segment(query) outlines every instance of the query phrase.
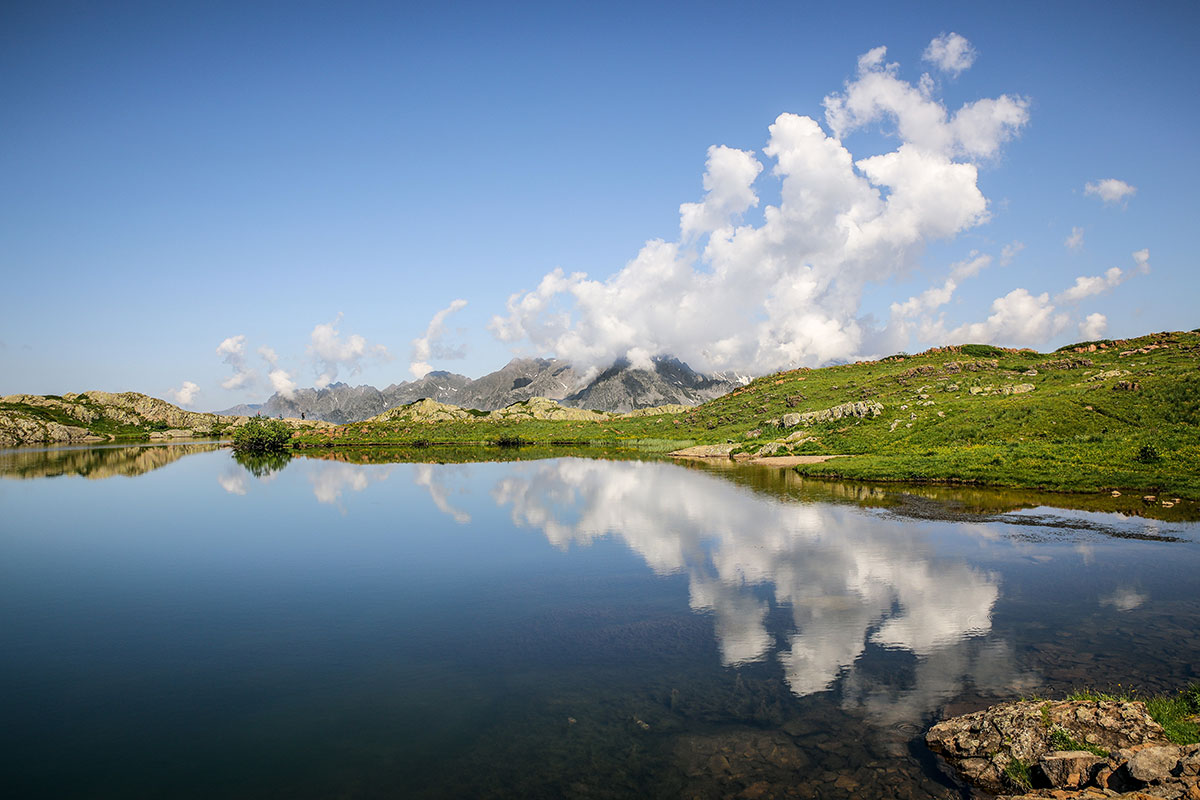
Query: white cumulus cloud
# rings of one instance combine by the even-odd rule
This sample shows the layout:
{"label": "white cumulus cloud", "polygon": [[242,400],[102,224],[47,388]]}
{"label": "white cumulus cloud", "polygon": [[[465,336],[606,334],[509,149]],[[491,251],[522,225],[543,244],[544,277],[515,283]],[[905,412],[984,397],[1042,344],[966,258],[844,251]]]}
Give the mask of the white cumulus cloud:
{"label": "white cumulus cloud", "polygon": [[1091,313],[1079,325],[1079,333],[1086,340],[1093,340],[1102,339],[1107,330],[1108,324],[1107,317],[1103,314],[1099,313]]}
{"label": "white cumulus cloud", "polygon": [[1082,227],[1072,227],[1071,233],[1063,243],[1068,249],[1075,250],[1082,248],[1084,240],[1084,232]]}
{"label": "white cumulus cloud", "polygon": [[975,61],[977,53],[966,38],[956,33],[952,32],[934,38],[923,53],[923,59],[932,64],[942,71],[957,75],[969,68]]}
{"label": "white cumulus cloud", "polygon": [[1056,302],[1075,302],[1117,287],[1136,273],[1145,274],[1149,272],[1149,249],[1142,249],[1131,254],[1136,266],[1133,270],[1123,270],[1118,267],[1112,267],[1101,276],[1080,276],[1075,279],[1075,284],[1055,297]]}
{"label": "white cumulus cloud", "polygon": [[[701,201],[680,206],[680,242],[651,240],[620,270],[605,280],[557,269],[545,275],[536,288],[512,295],[505,315],[494,317],[489,327],[500,340],[567,359],[581,369],[603,367],[624,356],[672,354],[701,370],[765,371],[855,357],[876,332],[858,311],[865,287],[885,282],[914,268],[928,243],[951,238],[988,220],[988,202],[979,188],[976,159],[990,158],[1028,122],[1028,101],[1007,95],[976,101],[951,113],[935,96],[928,80],[915,87],[898,76],[898,65],[886,63],[882,46],[859,58],[858,71],[842,92],[824,98],[826,129],[813,118],[784,112],[770,126],[762,155],[779,186],[780,200],[761,209],[761,222],[741,222],[739,217],[760,202],[755,186],[764,167],[752,152],[728,147],[709,148]],[[899,137],[895,150],[856,160],[842,138],[880,122]]]}
{"label": "white cumulus cloud", "polygon": [[277,353],[270,347],[265,345],[258,348],[259,353],[269,366],[268,378],[274,391],[289,399],[294,397],[297,386],[290,373],[279,366]]}
{"label": "white cumulus cloud", "polygon": [[194,382],[185,380],[179,389],[172,388],[167,390],[167,396],[181,406],[187,406],[191,405],[196,396],[200,391],[200,387]]}
{"label": "white cumulus cloud", "polygon": [[1132,253],[1138,272],[1145,274],[1150,273],[1149,256],[1149,249],[1143,249]]}
{"label": "white cumulus cloud", "polygon": [[991,315],[983,322],[964,324],[949,333],[952,341],[961,342],[987,343],[1008,346],[1030,346],[1040,344],[1065,329],[1069,324],[1069,316],[1057,312],[1047,293],[1034,295],[1024,288],[1018,288],[993,301]]}
{"label": "white cumulus cloud", "polygon": [[752,186],[764,167],[752,153],[724,146],[713,146],[708,149],[708,156],[703,184],[706,193],[703,201],[699,203],[685,203],[680,206],[681,232],[684,239],[713,232],[730,224],[732,220],[751,208],[758,206],[759,199]]}
{"label": "white cumulus cloud", "polygon": [[1106,205],[1114,205],[1122,203],[1135,194],[1137,188],[1121,180],[1113,178],[1109,178],[1085,184],[1085,194],[1099,197]]}
{"label": "white cumulus cloud", "polygon": [[333,321],[316,325],[311,333],[308,353],[317,363],[320,372],[313,385],[318,389],[325,388],[337,378],[340,369],[345,368],[353,375],[361,371],[362,361],[370,357],[386,359],[390,357],[386,348],[382,345],[369,345],[364,337],[358,334],[353,334],[343,337],[337,328],[344,316],[340,312]]}
{"label": "white cumulus cloud", "polygon": [[412,352],[410,371],[419,380],[434,369],[428,361],[433,358],[448,359],[456,359],[465,357],[465,346],[452,347],[445,344],[443,340],[445,335],[445,321],[448,316],[460,310],[468,304],[465,299],[455,299],[447,307],[436,312],[431,319],[423,335],[412,341]]}
{"label": "white cumulus cloud", "polygon": [[1081,276],[1076,278],[1074,285],[1054,298],[1059,302],[1076,302],[1087,297],[1098,294],[1119,285],[1127,277],[1119,267],[1112,267],[1101,276]]}

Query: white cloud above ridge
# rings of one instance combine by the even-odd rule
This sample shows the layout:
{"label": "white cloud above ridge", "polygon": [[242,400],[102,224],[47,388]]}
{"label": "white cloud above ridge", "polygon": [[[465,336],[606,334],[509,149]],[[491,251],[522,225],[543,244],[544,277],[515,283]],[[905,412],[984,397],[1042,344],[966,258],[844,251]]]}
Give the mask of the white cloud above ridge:
{"label": "white cloud above ridge", "polygon": [[1114,177],[1085,184],[1085,195],[1099,197],[1105,205],[1123,204],[1137,192],[1136,187]]}
{"label": "white cloud above ridge", "polygon": [[[361,371],[363,361],[372,358],[387,360],[391,356],[383,345],[369,345],[365,338],[357,334],[344,336],[337,330],[343,316],[340,312],[332,322],[317,324],[311,332],[307,353],[319,376],[313,382],[317,389],[325,388],[337,378],[340,370],[345,369],[354,375]],[[247,338],[243,333],[222,340],[216,351],[223,361],[231,367],[233,374],[221,383],[222,389],[250,391],[260,387],[260,374],[247,362]],[[266,364],[266,377],[272,391],[292,400],[298,387],[294,373],[281,366],[279,356],[275,349],[267,345],[257,347],[257,352]]]}
{"label": "white cloud above ridge", "polygon": [[188,406],[192,404],[196,396],[200,391],[199,385],[194,382],[186,379],[178,389],[172,388],[167,390],[167,396],[181,406]]}
{"label": "white cloud above ridge", "polygon": [[1037,345],[1060,333],[1070,325],[1070,318],[1067,314],[1057,311],[1048,293],[1034,295],[1024,288],[1018,288],[994,300],[991,307],[992,313],[982,322],[964,324],[947,333],[947,341],[989,343],[1020,347]]}
{"label": "white cloud above ridge", "polygon": [[1084,340],[1097,340],[1103,338],[1108,329],[1108,321],[1106,315],[1099,313],[1091,313],[1079,325],[1078,330]]}
{"label": "white cloud above ridge", "polygon": [[259,348],[258,352],[269,365],[268,379],[273,390],[287,399],[293,399],[297,385],[290,374],[278,365],[278,356],[272,348],[264,345]]}
{"label": "white cloud above ridge", "polygon": [[[826,130],[813,118],[784,112],[770,125],[762,156],[774,162],[769,174],[780,182],[780,203],[763,207],[761,224],[741,224],[737,217],[760,202],[754,186],[764,168],[753,152],[724,146],[709,148],[702,201],[680,205],[680,241],[649,240],[634,259],[606,280],[557,269],[545,275],[535,289],[510,296],[506,314],[494,317],[489,328],[500,340],[555,354],[583,368],[603,366],[632,352],[675,355],[699,369],[756,373],[856,357],[876,331],[859,314],[863,289],[911,270],[929,242],[950,239],[988,220],[988,202],[978,187],[978,159],[990,159],[1028,122],[1028,100],[1010,95],[968,103],[953,113],[934,97],[928,80],[916,87],[898,77],[898,65],[885,63],[886,49],[881,46],[859,58],[859,71],[842,91],[824,98]],[[856,160],[842,139],[858,129],[879,122],[889,125],[900,141],[893,151]]]}
{"label": "white cloud above ridge", "polygon": [[307,351],[317,364],[320,371],[314,382],[315,389],[324,389],[335,381],[341,369],[346,369],[353,375],[361,371],[363,361],[369,358],[390,359],[390,354],[384,345],[369,345],[364,337],[358,334],[353,334],[343,337],[338,328],[343,318],[343,313],[339,312],[333,321],[316,325],[310,335],[310,342]]}
{"label": "white cloud above ridge", "polygon": [[449,306],[436,312],[431,319],[423,335],[413,340],[410,371],[419,380],[434,369],[428,362],[432,358],[451,360],[464,358],[466,354],[465,346],[451,347],[444,343],[446,318],[466,306],[468,301],[460,298],[452,301]]}

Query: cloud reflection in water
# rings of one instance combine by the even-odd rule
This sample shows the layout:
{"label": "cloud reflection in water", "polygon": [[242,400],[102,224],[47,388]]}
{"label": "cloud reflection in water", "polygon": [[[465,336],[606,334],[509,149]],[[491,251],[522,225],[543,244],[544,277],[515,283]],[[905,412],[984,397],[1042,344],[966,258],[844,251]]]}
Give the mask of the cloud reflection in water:
{"label": "cloud reflection in water", "polygon": [[[769,658],[779,635],[787,644],[776,653],[791,689],[800,696],[825,690],[872,644],[927,657],[988,633],[999,590],[997,577],[958,560],[934,557],[918,524],[903,524],[847,506],[790,503],[757,495],[708,474],[667,464],[564,459],[517,466],[492,489],[496,503],[510,507],[515,525],[540,529],[552,544],[564,549],[573,543],[583,546],[602,536],[618,536],[659,574],[684,573],[688,576],[691,608],[712,614],[723,664],[732,666]],[[776,606],[791,609],[792,631],[768,630],[769,599]]]}

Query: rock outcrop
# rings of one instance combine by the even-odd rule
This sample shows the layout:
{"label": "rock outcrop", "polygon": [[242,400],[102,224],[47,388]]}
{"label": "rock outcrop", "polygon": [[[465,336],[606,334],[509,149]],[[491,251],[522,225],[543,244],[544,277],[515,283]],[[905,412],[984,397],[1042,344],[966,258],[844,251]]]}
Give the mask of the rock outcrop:
{"label": "rock outcrop", "polygon": [[612,414],[562,406],[556,401],[541,397],[533,397],[526,401],[515,403],[505,408],[489,412],[486,418],[491,421],[545,420],[598,421],[610,419]]}
{"label": "rock outcrop", "polygon": [[784,414],[781,420],[783,427],[794,427],[801,424],[807,425],[847,418],[874,418],[883,413],[883,405],[877,402],[857,401],[851,401],[822,410],[799,413],[792,413]]}
{"label": "rock outcrop", "polygon": [[[22,445],[103,442],[120,437],[138,436],[161,439],[207,436],[245,424],[250,416],[229,416],[187,411],[160,399],[134,392],[116,393],[90,391],[53,396],[19,394],[0,397],[0,447],[13,447]],[[329,423],[296,419],[287,421],[293,428],[325,426]]]}
{"label": "rock outcrop", "polygon": [[676,413],[687,408],[683,406],[671,406],[643,409],[625,414],[617,414],[567,407],[552,399],[540,397],[530,398],[487,413],[426,399],[388,410],[367,420],[371,422],[402,422],[429,423],[456,420],[466,422],[510,422],[534,420],[600,421],[634,417]]}
{"label": "rock outcrop", "polygon": [[366,421],[373,422],[411,422],[426,423],[473,419],[473,414],[459,407],[429,399],[422,399],[409,404],[400,406],[386,411]]}
{"label": "rock outcrop", "polygon": [[1016,791],[1022,797],[1082,798],[1140,793],[1143,797],[1200,799],[1200,745],[1176,745],[1167,740],[1162,728],[1151,718],[1142,702],[1092,701],[1021,701],[1000,704],[992,708],[939,722],[925,735],[928,746],[944,758],[970,783],[993,793]]}

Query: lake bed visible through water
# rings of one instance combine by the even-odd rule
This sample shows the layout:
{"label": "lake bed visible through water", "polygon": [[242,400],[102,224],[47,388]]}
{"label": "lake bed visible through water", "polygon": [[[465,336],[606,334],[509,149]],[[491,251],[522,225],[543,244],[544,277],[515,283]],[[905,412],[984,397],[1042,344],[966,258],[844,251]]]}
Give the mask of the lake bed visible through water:
{"label": "lake bed visible through water", "polygon": [[238,462],[229,450],[190,444],[0,452],[0,685],[3,782],[10,797],[343,797],[914,797],[965,797],[923,745],[923,731],[936,719],[1027,694],[1053,696],[1075,688],[1175,690],[1200,676],[1200,523],[1054,508],[1007,493],[926,491],[808,481],[781,469],[577,457],[468,463],[353,463],[338,456]]}

